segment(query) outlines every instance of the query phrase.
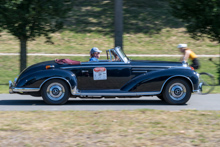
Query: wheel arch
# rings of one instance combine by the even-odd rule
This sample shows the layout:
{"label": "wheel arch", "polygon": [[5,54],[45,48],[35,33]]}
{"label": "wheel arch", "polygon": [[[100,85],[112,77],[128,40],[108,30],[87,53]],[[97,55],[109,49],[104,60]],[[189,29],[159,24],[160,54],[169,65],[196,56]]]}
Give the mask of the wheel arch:
{"label": "wheel arch", "polygon": [[164,83],[163,83],[160,94],[162,93],[166,84],[170,81],[174,79],[179,79],[177,78],[182,79],[188,83],[191,89],[191,92],[193,92],[194,88],[192,80],[188,77],[186,76],[180,75],[177,75],[169,77]]}
{"label": "wheel arch", "polygon": [[70,92],[72,95],[74,90],[76,86],[77,85],[73,86],[75,85],[71,85],[71,83],[69,82],[70,81],[65,78],[61,77],[53,77],[49,78],[43,81],[40,86],[41,87],[39,87],[41,92],[43,85],[46,85],[44,84],[52,80],[57,79],[64,81],[66,83],[67,83],[68,86],[70,90]]}

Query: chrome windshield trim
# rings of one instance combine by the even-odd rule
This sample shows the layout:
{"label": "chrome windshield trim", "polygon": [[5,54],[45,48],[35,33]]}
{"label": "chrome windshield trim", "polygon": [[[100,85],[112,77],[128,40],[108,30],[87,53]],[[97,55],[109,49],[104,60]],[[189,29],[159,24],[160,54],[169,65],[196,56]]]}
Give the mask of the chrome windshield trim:
{"label": "chrome windshield trim", "polygon": [[128,58],[121,48],[122,47],[117,46],[119,47],[115,47],[114,49],[118,54],[121,59],[126,63],[130,63],[129,59]]}

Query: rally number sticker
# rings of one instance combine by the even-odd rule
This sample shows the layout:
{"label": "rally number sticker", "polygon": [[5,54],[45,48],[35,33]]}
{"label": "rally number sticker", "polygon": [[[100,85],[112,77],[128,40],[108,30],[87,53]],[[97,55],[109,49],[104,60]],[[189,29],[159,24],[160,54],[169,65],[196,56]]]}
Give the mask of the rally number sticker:
{"label": "rally number sticker", "polygon": [[107,80],[107,72],[106,68],[102,67],[97,67],[93,69],[93,79],[96,80]]}

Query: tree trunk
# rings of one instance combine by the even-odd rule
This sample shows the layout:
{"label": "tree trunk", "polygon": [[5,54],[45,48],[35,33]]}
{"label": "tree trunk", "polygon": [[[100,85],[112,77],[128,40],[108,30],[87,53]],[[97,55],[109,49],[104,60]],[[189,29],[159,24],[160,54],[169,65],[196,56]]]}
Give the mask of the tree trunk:
{"label": "tree trunk", "polygon": [[115,19],[114,17],[115,29],[114,27],[115,31],[115,47],[120,46],[123,51],[123,0],[115,0],[115,13],[114,15]]}
{"label": "tree trunk", "polygon": [[20,39],[20,72],[21,72],[26,68],[27,62],[27,39],[22,39],[24,38]]}
{"label": "tree trunk", "polygon": [[218,71],[218,85],[220,85],[220,39],[219,42],[219,63],[216,65],[218,65],[217,69],[218,69],[217,73]]}

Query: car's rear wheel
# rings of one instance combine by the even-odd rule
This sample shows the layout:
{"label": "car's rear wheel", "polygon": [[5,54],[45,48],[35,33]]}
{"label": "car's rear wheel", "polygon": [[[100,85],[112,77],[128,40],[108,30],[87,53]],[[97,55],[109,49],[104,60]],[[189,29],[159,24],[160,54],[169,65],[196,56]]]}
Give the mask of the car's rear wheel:
{"label": "car's rear wheel", "polygon": [[48,104],[65,104],[68,100],[70,96],[70,93],[68,85],[64,81],[57,79],[53,79],[55,80],[51,80],[45,83],[42,88],[41,93],[42,96],[44,101]]}
{"label": "car's rear wheel", "polygon": [[191,88],[189,84],[185,80],[181,79],[174,79],[170,81],[169,81],[166,85],[163,91],[163,97],[166,102],[173,105],[179,105],[184,104],[190,99],[191,95]]}

